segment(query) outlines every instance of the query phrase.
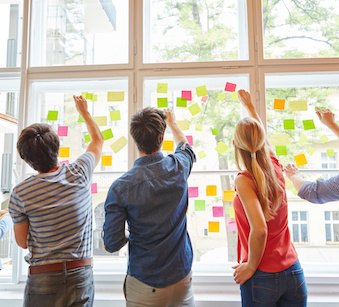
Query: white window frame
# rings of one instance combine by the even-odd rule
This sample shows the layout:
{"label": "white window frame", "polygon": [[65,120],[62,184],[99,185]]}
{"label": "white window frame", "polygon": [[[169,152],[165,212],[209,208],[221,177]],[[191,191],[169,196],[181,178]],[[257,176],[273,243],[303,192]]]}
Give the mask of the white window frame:
{"label": "white window frame", "polygon": [[325,226],[326,224],[330,225],[331,231],[331,241],[327,241],[325,237],[326,243],[327,244],[339,244],[339,240],[337,241],[334,240],[334,225],[339,225],[339,220],[334,220],[333,217],[333,212],[338,212],[339,214],[339,210],[337,211],[331,210],[327,210],[324,212],[329,212],[330,214],[330,218],[329,220],[325,220]]}
{"label": "white window frame", "polygon": [[[291,217],[292,230],[291,228],[291,234],[292,240],[294,237],[294,231],[293,226],[296,225],[297,225],[298,229],[298,240],[300,241],[293,241],[294,244],[307,244],[310,242],[308,224],[308,213],[307,211],[297,211],[293,210],[292,213],[293,216],[293,213],[297,213],[298,217],[298,219],[297,220],[293,220]],[[307,227],[307,241],[302,241],[301,229],[301,225],[306,225]],[[300,216],[301,214],[301,212],[305,212],[306,214],[306,220],[301,220]]]}

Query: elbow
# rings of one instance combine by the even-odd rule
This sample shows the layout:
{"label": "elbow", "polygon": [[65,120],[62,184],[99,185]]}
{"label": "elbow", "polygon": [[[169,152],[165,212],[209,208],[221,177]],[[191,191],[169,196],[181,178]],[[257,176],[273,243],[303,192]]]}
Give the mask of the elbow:
{"label": "elbow", "polygon": [[27,249],[28,248],[26,242],[27,241],[24,241],[16,240],[18,246],[22,248],[23,249]]}
{"label": "elbow", "polygon": [[126,239],[122,240],[119,242],[111,244],[106,243],[104,239],[104,246],[107,252],[112,253],[119,251],[128,241],[128,239],[124,238]]}
{"label": "elbow", "polygon": [[258,241],[263,242],[261,241],[266,241],[268,234],[268,229],[266,223],[265,225],[255,230],[253,230],[253,234],[257,240]]}

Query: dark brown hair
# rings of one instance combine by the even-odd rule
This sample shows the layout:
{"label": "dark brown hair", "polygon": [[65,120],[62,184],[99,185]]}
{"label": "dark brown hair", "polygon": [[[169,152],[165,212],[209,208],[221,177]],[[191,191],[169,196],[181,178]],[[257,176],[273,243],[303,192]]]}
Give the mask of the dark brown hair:
{"label": "dark brown hair", "polygon": [[147,154],[152,154],[158,151],[161,147],[163,139],[163,135],[165,131],[166,127],[166,114],[158,109],[147,107],[137,112],[132,118],[130,125],[130,132],[140,152]]}
{"label": "dark brown hair", "polygon": [[20,155],[20,157],[34,169],[39,172],[48,172],[57,165],[57,160],[59,153],[59,148],[60,144],[58,135],[53,131],[52,127],[46,124],[38,123],[39,124],[34,124],[22,130],[17,143],[17,149]]}

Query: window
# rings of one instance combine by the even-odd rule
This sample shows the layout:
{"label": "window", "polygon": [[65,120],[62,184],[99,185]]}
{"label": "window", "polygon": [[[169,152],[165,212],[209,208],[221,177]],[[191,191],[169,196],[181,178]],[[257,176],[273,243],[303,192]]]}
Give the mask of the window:
{"label": "window", "polygon": [[309,242],[308,235],[307,213],[306,211],[292,211],[292,229],[293,235],[292,235],[294,244],[295,243],[305,243]]}
{"label": "window", "polygon": [[339,240],[339,211],[325,211],[325,219],[326,239],[326,243],[329,244],[334,244],[332,243],[338,244]]}
{"label": "window", "polygon": [[[336,153],[333,155],[328,156],[328,155],[327,151],[326,153],[322,152],[321,154],[322,168],[325,169],[335,169],[337,168],[336,157]],[[326,174],[322,174],[322,178],[324,179],[328,179],[335,176],[335,174],[330,175],[332,174],[324,173]]]}

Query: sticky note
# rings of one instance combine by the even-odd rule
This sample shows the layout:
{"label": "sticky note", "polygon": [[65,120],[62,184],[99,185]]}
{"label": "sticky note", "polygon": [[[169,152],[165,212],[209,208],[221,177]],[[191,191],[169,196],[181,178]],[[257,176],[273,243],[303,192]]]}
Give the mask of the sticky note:
{"label": "sticky note", "polygon": [[298,193],[298,192],[295,187],[292,187],[291,190],[294,195],[297,195]]}
{"label": "sticky note", "polygon": [[99,127],[100,126],[107,126],[107,116],[95,116],[97,117],[93,117],[93,119]]}
{"label": "sticky note", "polygon": [[209,221],[208,224],[208,231],[211,232],[219,232],[219,222],[215,222]]}
{"label": "sticky note", "polygon": [[285,108],[285,100],[281,99],[274,99],[274,104],[273,108],[276,110],[284,110]]}
{"label": "sticky note", "polygon": [[304,130],[308,130],[315,129],[314,121],[312,120],[303,120],[303,122]]}
{"label": "sticky note", "polygon": [[316,105],[315,110],[320,109],[326,109],[326,107],[317,107]]}
{"label": "sticky note", "polygon": [[102,130],[102,134],[104,138],[104,140],[106,140],[112,138],[113,138],[113,134],[111,128],[108,129],[103,131]]}
{"label": "sticky note", "polygon": [[219,135],[219,129],[217,128],[213,128],[215,129],[210,129],[212,130],[212,134],[215,135]]}
{"label": "sticky note", "polygon": [[93,97],[92,93],[86,93],[86,97],[84,98],[91,100],[92,100],[92,95]]}
{"label": "sticky note", "polygon": [[287,150],[286,145],[279,145],[275,147],[276,151],[276,154],[279,155],[287,155]]}
{"label": "sticky note", "polygon": [[157,93],[167,93],[168,84],[166,83],[158,83],[157,86]]}
{"label": "sticky note", "polygon": [[212,209],[213,217],[223,217],[224,215],[224,210],[223,206],[213,206]]}
{"label": "sticky note", "polygon": [[289,101],[289,110],[292,111],[306,111],[308,109],[307,106],[307,101]]}
{"label": "sticky note", "polygon": [[164,140],[163,143],[163,149],[161,150],[168,151],[173,151],[174,142],[170,140]]}
{"label": "sticky note", "polygon": [[327,149],[327,155],[328,157],[332,157],[336,155],[335,154],[334,149]]}
{"label": "sticky note", "polygon": [[58,126],[58,136],[68,136],[68,126]]}
{"label": "sticky note", "polygon": [[229,208],[229,217],[231,218],[235,218],[235,213],[234,208],[235,207],[231,206]]}
{"label": "sticky note", "polygon": [[193,116],[201,112],[201,108],[199,107],[198,103],[196,103],[192,105],[188,108],[190,112],[192,115]]}
{"label": "sticky note", "polygon": [[59,162],[60,165],[65,164],[69,165],[67,164],[69,164],[69,160],[64,160]]}
{"label": "sticky note", "polygon": [[207,86],[199,86],[201,87],[196,87],[196,92],[198,97],[209,95],[208,94],[206,87]]}
{"label": "sticky note", "polygon": [[110,111],[110,117],[111,121],[116,121],[121,120],[121,117],[120,110],[115,110],[117,111]]}
{"label": "sticky note", "polygon": [[188,197],[191,198],[195,198],[199,196],[199,194],[198,187],[188,187]]}
{"label": "sticky note", "polygon": [[84,122],[84,120],[80,114],[79,113],[78,122]]}
{"label": "sticky note", "polygon": [[203,131],[203,128],[201,124],[196,124],[196,131]]}
{"label": "sticky note", "polygon": [[229,232],[233,231],[237,231],[237,226],[235,221],[232,221],[228,222],[228,230]]}
{"label": "sticky note", "polygon": [[238,100],[238,93],[236,92],[232,92],[231,95],[231,100]]}
{"label": "sticky note", "polygon": [[97,192],[97,183],[92,183],[91,186],[91,194],[96,194]]}
{"label": "sticky note", "polygon": [[198,152],[198,155],[201,160],[203,158],[206,157],[205,151],[202,151]]}
{"label": "sticky note", "polygon": [[168,99],[166,98],[157,98],[157,104],[158,108],[167,108],[168,106]]}
{"label": "sticky note", "polygon": [[307,137],[302,135],[303,136],[299,136],[299,142],[302,143],[307,143],[308,141],[307,142]]}
{"label": "sticky note", "polygon": [[202,102],[206,102],[208,98],[208,96],[203,96],[201,99]]}
{"label": "sticky note", "polygon": [[177,97],[177,107],[187,107],[187,98]]}
{"label": "sticky note", "polygon": [[178,126],[182,131],[189,130],[190,124],[189,120],[178,120],[176,121]]}
{"label": "sticky note", "polygon": [[70,148],[68,147],[60,147],[59,150],[59,157],[69,157],[70,155]]}
{"label": "sticky note", "polygon": [[88,134],[84,136],[85,142],[86,143],[91,142],[91,138],[89,134]]}
{"label": "sticky note", "polygon": [[126,138],[123,136],[121,137],[116,141],[112,144],[110,146],[114,152],[115,153],[119,152],[122,148],[126,146],[128,142]]}
{"label": "sticky note", "polygon": [[285,181],[285,188],[287,189],[291,189],[293,185],[292,184],[291,180],[289,180],[286,176]]}
{"label": "sticky note", "polygon": [[289,143],[289,135],[287,134],[274,134],[270,136],[270,142],[272,146],[281,145],[288,145]]}
{"label": "sticky note", "polygon": [[112,156],[110,155],[103,155],[101,158],[101,165],[104,166],[111,166],[112,164]]}
{"label": "sticky note", "polygon": [[58,118],[58,111],[48,111],[47,120],[57,120]]}
{"label": "sticky note", "polygon": [[314,148],[313,148],[310,146],[306,151],[308,154],[312,156],[315,152]]}
{"label": "sticky note", "polygon": [[193,146],[193,136],[189,135],[187,135],[186,138],[189,144],[189,145]]}
{"label": "sticky note", "polygon": [[217,100],[224,101],[226,96],[225,94],[219,93],[217,97]]}
{"label": "sticky note", "polygon": [[227,82],[225,86],[225,91],[231,92],[235,92],[236,88],[236,84],[231,83]]}
{"label": "sticky note", "polygon": [[83,92],[82,91],[81,96],[86,99],[87,92]]}
{"label": "sticky note", "polygon": [[326,135],[322,135],[320,138],[320,139],[322,143],[326,143],[329,139]]}
{"label": "sticky note", "polygon": [[195,211],[205,211],[206,207],[205,209],[205,200],[195,200],[194,203],[195,207]]}
{"label": "sticky note", "polygon": [[284,122],[284,129],[287,130],[291,130],[295,129],[294,126],[294,119],[285,119]]}
{"label": "sticky note", "polygon": [[235,195],[235,191],[229,190],[230,191],[226,190],[225,189],[223,197],[223,201],[233,201]]}
{"label": "sticky note", "polygon": [[124,101],[124,98],[125,92],[108,92],[107,95],[107,101]]}
{"label": "sticky note", "polygon": [[224,143],[225,142],[220,141],[215,149],[217,151],[222,155],[228,150],[229,146]]}
{"label": "sticky note", "polygon": [[182,98],[186,98],[189,102],[190,101],[192,100],[192,92],[190,91],[182,91],[182,95],[181,96]]}
{"label": "sticky note", "polygon": [[92,101],[97,101],[97,95],[92,95]]}
{"label": "sticky note", "polygon": [[217,194],[217,186],[215,185],[207,185],[206,188],[206,196],[216,196]]}
{"label": "sticky note", "polygon": [[307,164],[307,160],[306,159],[305,154],[302,154],[294,156],[295,161],[297,166],[299,166]]}

